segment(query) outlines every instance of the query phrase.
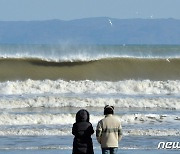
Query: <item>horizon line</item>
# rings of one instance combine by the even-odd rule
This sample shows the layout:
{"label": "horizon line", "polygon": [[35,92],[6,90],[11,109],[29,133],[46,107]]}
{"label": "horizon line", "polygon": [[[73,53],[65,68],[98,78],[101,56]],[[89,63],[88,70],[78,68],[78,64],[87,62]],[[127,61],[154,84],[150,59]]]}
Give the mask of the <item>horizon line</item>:
{"label": "horizon line", "polygon": [[29,20],[0,20],[0,22],[30,22],[37,21],[35,22],[40,21],[38,22],[43,21],[72,21],[79,20],[94,19],[101,18],[105,18],[113,20],[180,20],[180,19],[176,18],[169,17],[167,18],[150,18],[152,17],[146,18],[136,18],[138,17],[132,18],[120,18],[106,17],[107,16],[103,17],[104,16],[100,17],[93,17],[79,18],[66,20],[62,19],[41,19],[37,20],[39,19],[35,20],[37,19]]}

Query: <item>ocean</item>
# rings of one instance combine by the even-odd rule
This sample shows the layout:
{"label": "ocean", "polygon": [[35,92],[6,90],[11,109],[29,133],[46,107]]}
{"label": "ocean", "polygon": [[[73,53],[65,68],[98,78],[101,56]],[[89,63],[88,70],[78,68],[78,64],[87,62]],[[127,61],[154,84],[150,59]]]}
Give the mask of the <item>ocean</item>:
{"label": "ocean", "polygon": [[[95,131],[97,123],[103,117],[103,108],[106,104],[115,106],[115,115],[121,120],[123,131],[123,138],[119,145],[119,153],[175,153],[179,153],[180,148],[168,149],[158,149],[158,142],[179,142],[180,132],[180,45],[71,45],[67,43],[62,45],[0,45],[0,136],[1,140],[0,145],[0,153],[13,153],[17,154],[22,153],[36,153],[40,154],[51,153],[71,153],[72,147],[73,137],[71,133],[72,126],[75,121],[75,115],[79,109],[83,108],[88,110],[90,114],[90,119]],[[92,137],[94,146],[95,153],[101,153],[100,145],[96,142],[95,133]]]}

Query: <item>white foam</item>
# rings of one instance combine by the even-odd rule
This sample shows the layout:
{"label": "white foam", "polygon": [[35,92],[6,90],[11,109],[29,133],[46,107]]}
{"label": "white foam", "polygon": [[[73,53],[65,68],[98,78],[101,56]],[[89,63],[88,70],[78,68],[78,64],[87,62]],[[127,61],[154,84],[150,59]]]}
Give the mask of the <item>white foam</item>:
{"label": "white foam", "polygon": [[179,118],[177,115],[171,115],[155,114],[124,114],[126,115],[122,115],[120,118],[122,123],[125,124],[132,124],[139,123],[137,124],[142,123],[140,124],[144,123],[145,124],[152,123],[156,124],[154,123],[160,123],[167,122],[165,123],[172,122],[179,121],[180,116]]}
{"label": "white foam", "polygon": [[55,150],[53,149],[63,150],[67,150],[72,149],[72,146],[63,145],[65,146],[61,145],[56,145],[58,146],[54,145],[47,145],[43,146],[24,146],[20,147],[22,146],[17,146],[16,148],[16,146],[0,147],[0,150],[12,150],[10,151],[15,150],[26,150],[27,153],[27,150],[47,150],[45,149],[49,150],[51,149]]}
{"label": "white foam", "polygon": [[[100,48],[91,46],[87,46],[83,48],[71,47],[67,46],[65,47],[61,47],[57,50],[58,49],[47,49],[47,51],[44,51],[44,47],[43,49],[33,48],[35,49],[30,49],[30,48],[18,50],[16,47],[12,48],[12,51],[8,50],[1,50],[1,46],[0,49],[0,58],[21,59],[39,59],[44,61],[59,62],[66,62],[87,61],[91,61],[103,59],[116,58],[130,58],[137,59],[135,58],[142,59],[165,59],[163,60],[170,59],[179,59],[180,57],[179,52],[171,49],[170,48],[168,52],[163,53],[163,51],[159,53],[155,51],[152,52],[152,50],[148,51],[150,49],[142,49],[138,47],[139,48],[131,48],[124,44],[121,46],[119,46],[119,49],[111,46],[108,47],[106,46]],[[108,22],[112,28],[113,24],[110,19]]]}
{"label": "white foam", "polygon": [[70,129],[66,130],[68,129],[64,130],[66,129],[48,129],[42,128],[44,129],[35,128],[27,129],[23,128],[17,129],[18,128],[14,129],[16,128],[11,128],[4,130],[0,130],[0,136],[8,136],[6,135],[11,136],[17,135],[20,136],[37,136],[52,135],[50,136],[56,135],[60,136],[71,135],[71,131]]}
{"label": "white foam", "polygon": [[126,136],[180,136],[180,131],[177,129],[143,129],[145,130],[141,129],[125,129],[127,130],[123,130],[123,135]]}
{"label": "white foam", "polygon": [[51,125],[55,124],[66,125],[71,124],[73,123],[75,118],[74,117],[72,114],[16,114],[2,113],[4,114],[0,114],[0,125],[48,125],[46,124]]}
{"label": "white foam", "polygon": [[105,81],[92,81],[88,80],[78,81],[70,81],[58,80],[54,81],[50,80],[39,80],[35,81],[30,79],[25,81],[9,81],[0,83],[0,108],[2,109],[36,107],[63,107],[67,106],[80,107],[85,107],[89,106],[94,107],[101,107],[107,104],[107,103],[116,107],[127,108],[155,108],[176,109],[180,109],[180,80],[172,81],[156,81],[144,80],[140,81],[132,80],[128,80],[115,82]]}
{"label": "white foam", "polygon": [[[44,129],[36,128],[9,128],[7,129],[1,129],[0,132],[0,136],[48,136],[67,136],[72,135],[71,131],[73,130],[71,128],[67,129],[50,129],[42,128]],[[123,129],[123,136],[180,136],[180,132],[179,129]]]}
{"label": "white foam", "polygon": [[[3,113],[1,114],[0,115],[0,125],[72,125],[75,121],[75,115],[73,114],[52,114],[48,113],[40,114],[17,114]],[[122,123],[123,124],[133,124],[137,123],[139,124],[156,123],[161,123],[176,122],[180,120],[180,117],[176,116],[178,115],[169,115],[151,114],[124,114],[126,115],[117,116]],[[96,125],[101,118],[102,120],[103,116],[101,115],[91,115],[90,118],[91,123],[94,125]]]}
{"label": "white foam", "polygon": [[132,95],[143,94],[164,94],[168,95],[173,94],[179,94],[180,92],[180,81],[178,80],[174,81],[168,80],[170,81],[165,81],[137,80],[127,80],[115,82],[103,81],[92,81],[88,80],[78,81],[70,81],[58,80],[54,81],[50,80],[41,80],[43,81],[38,80],[36,81],[29,79],[30,80],[22,81],[9,81],[0,83],[0,94],[27,94],[52,93],[81,93],[112,94],[128,94]]}
{"label": "white foam", "polygon": [[129,97],[122,97],[116,98],[108,96],[109,97],[91,96],[93,97],[83,96],[72,96],[57,95],[43,96],[39,95],[31,96],[25,97],[21,96],[17,97],[13,96],[6,97],[2,97],[0,100],[0,109],[6,109],[21,108],[42,107],[46,108],[59,107],[103,107],[108,104],[116,107],[125,108],[155,108],[172,109],[176,109],[176,110],[180,109],[180,99],[174,98],[154,97],[156,98],[146,98],[137,97],[139,98]]}

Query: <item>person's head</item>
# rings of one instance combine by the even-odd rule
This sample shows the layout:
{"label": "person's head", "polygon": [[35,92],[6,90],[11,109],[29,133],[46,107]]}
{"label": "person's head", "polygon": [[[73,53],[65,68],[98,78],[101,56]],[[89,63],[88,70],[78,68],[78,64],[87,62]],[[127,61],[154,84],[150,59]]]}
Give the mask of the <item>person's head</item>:
{"label": "person's head", "polygon": [[113,114],[114,114],[114,107],[109,105],[106,105],[104,108],[104,115]]}
{"label": "person's head", "polygon": [[89,112],[87,110],[83,109],[79,110],[76,114],[76,122],[89,122]]}

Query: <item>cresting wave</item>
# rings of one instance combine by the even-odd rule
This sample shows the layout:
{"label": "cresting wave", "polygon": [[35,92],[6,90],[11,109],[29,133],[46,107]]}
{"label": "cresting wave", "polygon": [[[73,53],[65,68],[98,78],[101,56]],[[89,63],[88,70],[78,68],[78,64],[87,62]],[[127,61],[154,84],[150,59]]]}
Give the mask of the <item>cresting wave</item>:
{"label": "cresting wave", "polygon": [[[38,136],[51,135],[49,136],[55,135],[62,136],[67,135],[71,135],[71,127],[74,122],[75,116],[76,115],[68,114],[31,114],[33,115],[25,114],[15,114],[17,115],[9,114],[0,114],[0,124],[1,126],[0,131],[0,135],[3,136],[11,135],[26,136]],[[141,126],[150,124],[151,125],[157,125],[160,123],[166,125],[170,122],[177,123],[180,118],[175,115],[169,115],[147,114],[126,114],[128,115],[123,115],[118,117],[120,118],[124,128],[123,131],[123,135],[126,136],[138,135],[139,136],[165,136],[169,135],[174,136],[180,136],[179,129],[170,129],[158,128],[160,129],[154,128],[143,128],[143,127],[138,129],[136,128],[128,128],[128,125],[132,124],[137,126],[139,123]],[[94,127],[95,127],[97,123],[104,116],[99,116],[91,115],[91,121]],[[12,125],[14,127],[8,127]]]}
{"label": "cresting wave", "polygon": [[0,83],[0,109],[27,108],[36,108],[41,107],[45,108],[64,107],[102,107],[108,103],[108,104],[123,108],[156,108],[173,109],[177,110],[180,109],[180,80],[172,81],[162,81],[140,80],[127,80],[114,82],[106,81],[96,81],[86,80],[80,81],[48,80],[28,80],[24,81],[9,81]]}
{"label": "cresting wave", "polygon": [[[75,114],[59,114],[45,113],[39,114],[41,113],[31,114],[23,114],[4,113],[0,114],[0,124],[1,126],[5,125],[6,126],[11,125],[15,126],[16,125],[27,125],[31,126],[36,125],[47,125],[48,128],[48,125],[60,125],[62,129],[64,125],[65,126],[67,127],[68,125],[71,127],[75,120]],[[176,115],[160,114],[145,114],[135,113],[137,114],[132,114],[116,115],[121,121],[123,125],[132,124],[145,124],[143,125],[150,124],[157,124],[161,123],[162,124],[166,124],[170,122],[178,123],[180,120],[180,116]],[[91,115],[90,117],[92,125],[96,125],[98,121],[104,117],[104,116],[95,115]]]}
{"label": "cresting wave", "polygon": [[0,85],[0,95],[14,95],[18,95],[25,96],[29,94],[43,94],[43,96],[57,94],[69,94],[73,97],[75,96],[72,94],[78,94],[78,97],[80,97],[82,93],[86,98],[86,94],[95,94],[102,95],[106,96],[106,94],[111,94],[112,97],[114,93],[115,94],[120,94],[119,96],[123,95],[136,96],[140,95],[141,96],[146,95],[144,96],[153,95],[175,96],[179,96],[180,90],[180,80],[155,81],[147,80],[125,80],[113,82],[111,81],[101,81],[83,80],[79,81],[51,80],[35,80],[27,79],[29,80],[21,81],[11,81],[1,82]]}
{"label": "cresting wave", "polygon": [[74,61],[72,62],[68,61],[60,62],[48,61],[40,59],[26,58],[28,59],[6,58],[1,58],[0,61],[0,81],[15,80],[24,80],[28,79],[39,80],[48,79],[55,80],[59,79],[70,80],[98,80],[103,81],[107,80],[110,81],[114,81],[132,79],[140,79],[163,80],[180,80],[180,68],[179,70],[180,62],[179,58],[166,59],[150,58],[151,59],[145,58],[121,58],[113,57],[111,58],[94,60],[86,61]]}
{"label": "cresting wave", "polygon": [[65,62],[70,61],[68,62],[81,61],[89,61],[102,59],[115,58],[146,58],[155,59],[180,58],[180,54],[179,53],[180,49],[180,45],[73,45],[69,44],[53,45],[48,45],[42,44],[36,45],[30,44],[32,45],[13,44],[15,45],[0,45],[0,57],[10,59],[10,58],[17,59],[23,59],[36,58],[49,61],[58,62]]}
{"label": "cresting wave", "polygon": [[12,97],[8,98],[1,98],[0,103],[0,109],[6,109],[35,108],[53,108],[58,107],[56,108],[67,107],[79,107],[83,108],[90,107],[103,107],[108,104],[111,105],[122,108],[127,108],[131,109],[138,108],[160,109],[176,110],[180,110],[180,99],[169,97],[171,98],[166,98],[156,97],[142,98],[140,97],[136,98],[136,96],[132,97],[124,96],[115,97],[115,98],[108,96],[106,98],[98,96],[96,97],[82,97],[78,98],[78,95],[74,97],[68,96],[66,97],[62,95],[56,96],[40,96],[36,95],[36,96],[25,97],[17,98]]}

